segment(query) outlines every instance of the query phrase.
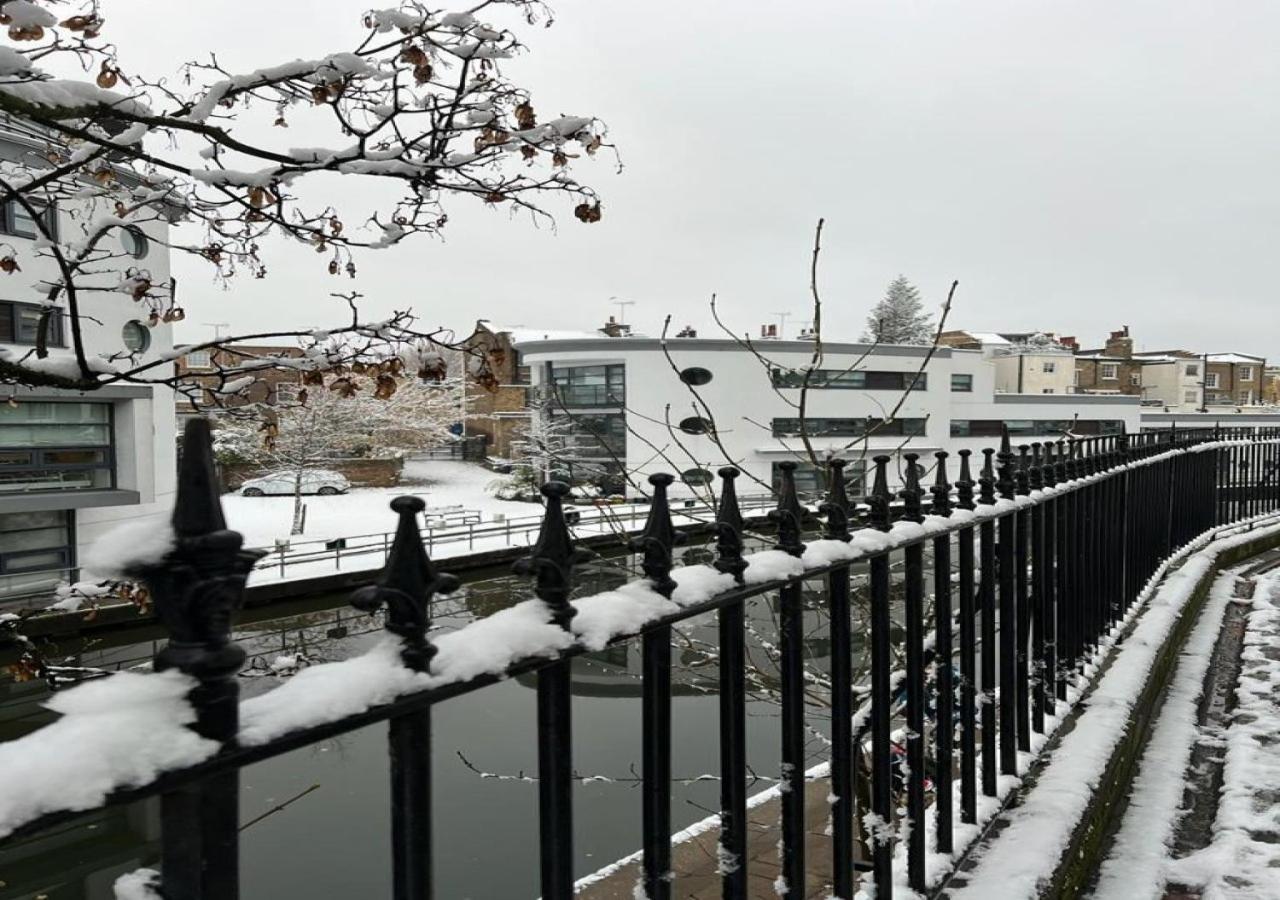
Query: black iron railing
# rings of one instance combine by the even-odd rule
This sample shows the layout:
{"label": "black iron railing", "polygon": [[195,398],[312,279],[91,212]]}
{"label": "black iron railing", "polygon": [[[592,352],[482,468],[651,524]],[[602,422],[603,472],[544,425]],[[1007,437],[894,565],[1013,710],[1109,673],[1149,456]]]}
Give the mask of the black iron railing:
{"label": "black iron railing", "polygon": [[[721,789],[719,870],[726,899],[748,896],[745,603],[756,596],[777,598],[781,718],[780,870],[784,888],[804,896],[806,833],[803,584],[821,579],[830,620],[830,789],[832,897],[852,898],[861,878],[873,880],[879,900],[891,897],[896,880],[925,891],[927,851],[955,852],[956,823],[979,824],[979,796],[998,797],[998,776],[1018,773],[1018,753],[1030,751],[1050,716],[1061,716],[1094,657],[1171,553],[1213,527],[1280,509],[1280,431],[1237,433],[1214,429],[1057,441],[983,451],[976,479],[971,452],[960,450],[958,479],[951,483],[948,454],[936,453],[927,507],[917,457],[905,453],[906,481],[896,499],[889,493],[888,456],[876,457],[868,528],[851,531],[852,509],[837,460],[831,461],[831,492],[820,510],[826,555],[800,575],[768,580],[750,577],[732,467],[721,469],[715,568],[737,585],[613,639],[643,642],[642,887],[649,900],[671,898],[672,627],[705,613],[717,614]],[[574,894],[573,760],[569,662],[588,648],[567,637],[557,652],[515,660],[503,670],[401,693],[396,699],[338,719],[299,727],[264,742],[239,743],[237,673],[245,654],[230,640],[231,624],[256,555],[222,521],[206,422],[188,423],[174,515],[175,544],[162,562],[139,569],[171,638],[154,663],[195,677],[193,729],[222,748],[207,760],[110,794],[108,805],[161,796],[163,895],[170,900],[229,900],[238,896],[238,778],[243,766],[380,721],[389,722],[393,888],[397,900],[432,897],[431,713],[435,702],[476,691],[514,673],[536,675],[541,896],[561,900]],[[360,610],[386,609],[386,628],[400,639],[400,661],[408,670],[431,674],[437,649],[428,638],[430,599],[458,584],[429,561],[415,520],[422,501],[402,497],[391,504],[400,519],[392,553],[377,584],[357,591],[351,601]],[[584,557],[575,547],[561,506],[568,486],[549,483],[541,536],[521,565],[555,628],[572,632],[574,568]],[[652,475],[653,498],[647,528],[634,544],[653,593],[670,599],[682,574],[672,563],[676,539],[666,495],[671,475]],[[802,560],[815,523],[796,497],[793,463],[781,463],[775,549]],[[868,562],[869,684],[854,684],[851,580],[855,560]],[[32,833],[78,814],[61,809],[20,824],[9,836]],[[925,610],[931,593],[934,613],[931,636]],[[833,553],[843,543],[859,552]]]}

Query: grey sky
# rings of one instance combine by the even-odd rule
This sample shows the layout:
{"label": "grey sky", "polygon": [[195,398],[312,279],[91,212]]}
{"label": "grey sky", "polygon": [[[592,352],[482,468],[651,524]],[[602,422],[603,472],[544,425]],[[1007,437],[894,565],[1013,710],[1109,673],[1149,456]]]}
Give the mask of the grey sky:
{"label": "grey sky", "polygon": [[[1221,4],[1183,2],[790,2],[558,0],[556,27],[522,31],[532,52],[509,66],[543,113],[595,114],[607,121],[627,167],[619,176],[605,157],[574,169],[605,198],[604,220],[586,227],[559,205],[557,235],[497,211],[454,206],[445,242],[420,241],[360,258],[361,278],[339,284],[309,250],[271,250],[269,278],[220,290],[197,264],[177,262],[190,319],[184,337],[205,337],[201,322],[230,321],[237,329],[332,320],[341,312],[324,294],[355,284],[374,311],[412,303],[426,319],[465,329],[475,318],[560,328],[593,328],[609,313],[612,294],[636,301],[628,318],[653,334],[669,311],[679,323],[709,328],[706,300],[714,290],[737,330],[753,330],[781,309],[807,319],[807,256],[817,216],[828,218],[821,280],[831,337],[857,337],[867,309],[900,271],[938,303],[952,277],[961,281],[953,325],[986,330],[1054,329],[1096,346],[1109,329],[1128,323],[1143,349],[1235,350],[1280,357],[1273,250],[1280,241],[1276,162],[1280,157],[1280,4],[1250,0]],[[367,2],[227,0],[219,4],[163,4],[168,18],[153,23],[155,2],[114,0],[106,8],[126,64],[156,74],[211,48],[232,68],[252,68],[299,56],[349,48]]]}

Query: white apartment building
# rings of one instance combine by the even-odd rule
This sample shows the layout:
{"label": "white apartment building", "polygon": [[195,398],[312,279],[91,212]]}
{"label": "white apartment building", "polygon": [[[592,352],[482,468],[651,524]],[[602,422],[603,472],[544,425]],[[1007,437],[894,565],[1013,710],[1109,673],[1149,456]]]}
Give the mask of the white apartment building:
{"label": "white apartment building", "polygon": [[[84,392],[45,388],[5,387],[0,403],[0,603],[77,578],[85,549],[107,530],[125,521],[170,515],[175,487],[175,428],[173,394],[168,386],[120,385]],[[39,283],[57,272],[54,260],[37,256],[31,244],[37,233],[34,223],[11,203],[0,209],[0,240],[15,249],[22,273],[0,277],[0,352],[16,360],[33,348],[44,299]],[[133,350],[141,362],[159,358],[172,349],[171,328],[165,323],[150,328],[130,294],[96,291],[83,294],[81,326],[89,356]],[[152,282],[165,283],[170,276],[163,226],[149,225],[107,235],[120,247],[122,264],[149,269]],[[52,318],[48,343],[51,357],[72,357],[65,314]],[[78,234],[78,223],[67,208],[48,211],[64,240]],[[0,134],[0,155],[17,160],[30,149],[20,137]]]}
{"label": "white apartment building", "polygon": [[1134,353],[1134,361],[1141,363],[1142,394],[1144,405],[1170,412],[1192,412],[1202,407],[1205,376],[1205,367],[1202,359],[1190,353],[1179,351],[1163,354]]}
{"label": "white apartment building", "polygon": [[[754,353],[732,339],[675,338],[665,342],[644,337],[602,338],[521,341],[517,344],[522,364],[529,366],[535,395],[552,398],[544,415],[569,419],[581,453],[614,470],[612,489],[631,491],[618,472],[624,466],[637,482],[657,470],[677,473],[681,490],[711,478],[719,467],[731,463],[744,470],[741,490],[760,490],[773,482],[779,461],[799,460],[798,483],[810,491],[819,482],[802,444],[798,408],[804,369],[810,366],[815,345],[805,341],[768,340],[757,343]],[[820,363],[810,379],[804,419],[815,452],[847,457],[852,492],[863,493],[865,462],[881,452],[895,457],[895,472],[903,452],[932,456],[935,451],[996,446],[1004,423],[1019,443],[1056,439],[1068,430],[1081,436],[1139,430],[1139,397],[996,392],[996,364],[982,351],[939,347],[927,361],[928,347],[826,343]]]}

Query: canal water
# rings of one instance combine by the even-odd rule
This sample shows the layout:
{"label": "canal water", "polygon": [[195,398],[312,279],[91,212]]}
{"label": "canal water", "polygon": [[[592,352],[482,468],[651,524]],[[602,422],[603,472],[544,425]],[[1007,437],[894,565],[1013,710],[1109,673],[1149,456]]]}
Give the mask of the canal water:
{"label": "canal water", "polygon": [[[387,725],[379,724],[242,770],[242,897],[257,898],[344,898],[390,896]],[[434,785],[437,898],[525,898],[538,896],[538,853],[535,713],[534,683],[521,677],[434,706]],[[636,850],[640,844],[640,715],[639,644],[635,643],[573,661],[574,767],[584,780],[574,789],[576,868],[582,876]],[[0,898],[45,898],[49,900],[110,900],[113,878],[142,865],[158,865],[158,808],[154,800],[128,808],[94,813],[55,832],[0,845]],[[718,806],[718,704],[714,658],[714,617],[684,627],[674,657],[674,776],[673,826],[680,829],[708,816]],[[382,637],[381,620],[344,608],[340,597],[240,626],[236,638],[251,655],[240,686],[247,697],[272,689],[289,675],[276,673],[292,659],[299,666],[361,654]],[[767,789],[778,772],[779,714],[769,695],[776,672],[762,643],[753,640],[750,655],[762,685],[748,705],[748,765],[762,777],[750,792]],[[457,596],[439,600],[434,609],[435,625],[451,630],[529,595],[527,581],[499,576],[470,582]],[[39,703],[49,694],[44,682],[0,683],[0,740],[12,740],[49,720]],[[149,634],[145,639],[70,645],[49,652],[71,665],[112,669],[147,663],[156,647]],[[808,666],[825,673],[829,650],[819,582],[805,598]],[[633,577],[634,559],[624,557],[584,566],[580,592],[594,593]],[[757,598],[748,609],[749,622],[769,641],[777,631],[773,598]],[[817,692],[810,723],[817,732],[827,732],[825,699]],[[809,745],[814,760],[827,755],[820,738]],[[686,562],[702,561],[705,547],[687,551]]]}

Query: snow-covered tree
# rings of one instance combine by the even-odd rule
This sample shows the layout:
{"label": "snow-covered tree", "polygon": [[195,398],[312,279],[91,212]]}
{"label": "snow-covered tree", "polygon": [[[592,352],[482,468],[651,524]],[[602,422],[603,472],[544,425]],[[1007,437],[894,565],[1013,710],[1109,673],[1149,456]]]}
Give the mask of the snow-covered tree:
{"label": "snow-covered tree", "polygon": [[513,453],[510,476],[496,481],[493,490],[501,499],[522,500],[539,500],[539,486],[552,478],[565,481],[580,492],[597,488],[609,474],[610,466],[603,459],[606,436],[599,427],[597,417],[557,414],[559,407],[550,401],[537,401],[531,405],[529,422],[518,429],[511,442]]}
{"label": "snow-covered tree", "polygon": [[215,449],[221,461],[247,463],[293,474],[295,504],[292,534],[302,533],[302,479],[305,469],[323,467],[327,461],[340,457],[379,458],[439,445],[453,439],[450,429],[460,418],[461,384],[457,378],[435,383],[389,376],[377,366],[359,365],[378,387],[360,394],[356,375],[341,374],[325,389],[298,388],[281,407],[262,406],[257,415],[222,416],[215,432]]}
{"label": "snow-covered tree", "polygon": [[[87,349],[96,327],[93,302],[103,292],[124,292],[152,324],[185,317],[172,282],[158,283],[119,245],[130,227],[169,224],[169,250],[207,261],[214,278],[267,277],[271,237],[287,237],[315,249],[317,264],[336,277],[357,277],[357,254],[444,230],[450,202],[468,200],[546,220],[545,198],[562,195],[578,220],[593,223],[602,217],[599,197],[569,174],[570,161],[605,147],[602,124],[588,116],[540,116],[529,90],[505,78],[503,63],[524,50],[512,28],[550,19],[540,0],[483,0],[466,11],[446,12],[413,0],[363,14],[349,47],[303,59],[282,44],[278,58],[249,71],[226,70],[215,53],[176,72],[146,72],[146,59],[122,60],[110,39],[109,0],[0,0],[0,23],[7,26],[8,44],[0,43],[0,118],[34,148],[20,159],[0,161],[0,203],[11,203],[39,233],[25,250],[0,244],[0,273],[18,273],[31,256],[54,261],[56,272],[38,286],[49,315],[63,316],[70,354],[50,353],[47,324],[32,349],[0,356],[0,384],[34,385],[89,391],[120,383],[179,385],[167,359],[143,363],[127,350],[100,358]],[[301,341],[303,359],[257,359],[251,368],[226,366],[212,399],[245,389],[245,375],[273,364],[329,375],[381,346],[412,340],[444,342],[439,330],[420,331],[414,311],[402,307],[377,322],[360,315],[355,292],[345,295],[350,315],[321,332],[314,323],[283,331],[230,336],[185,348],[187,353],[243,342]],[[366,181],[359,206],[337,209],[324,185],[333,174]],[[71,227],[55,228],[43,211],[60,204],[78,210]],[[219,16],[217,4],[183,6],[184,16]],[[207,384],[190,393],[193,404],[208,403]],[[306,131],[307,147],[291,135]]]}
{"label": "snow-covered tree", "polygon": [[900,274],[888,287],[885,295],[870,312],[862,339],[869,342],[903,345],[927,345],[934,342],[934,326],[930,316],[924,309],[918,289]]}

